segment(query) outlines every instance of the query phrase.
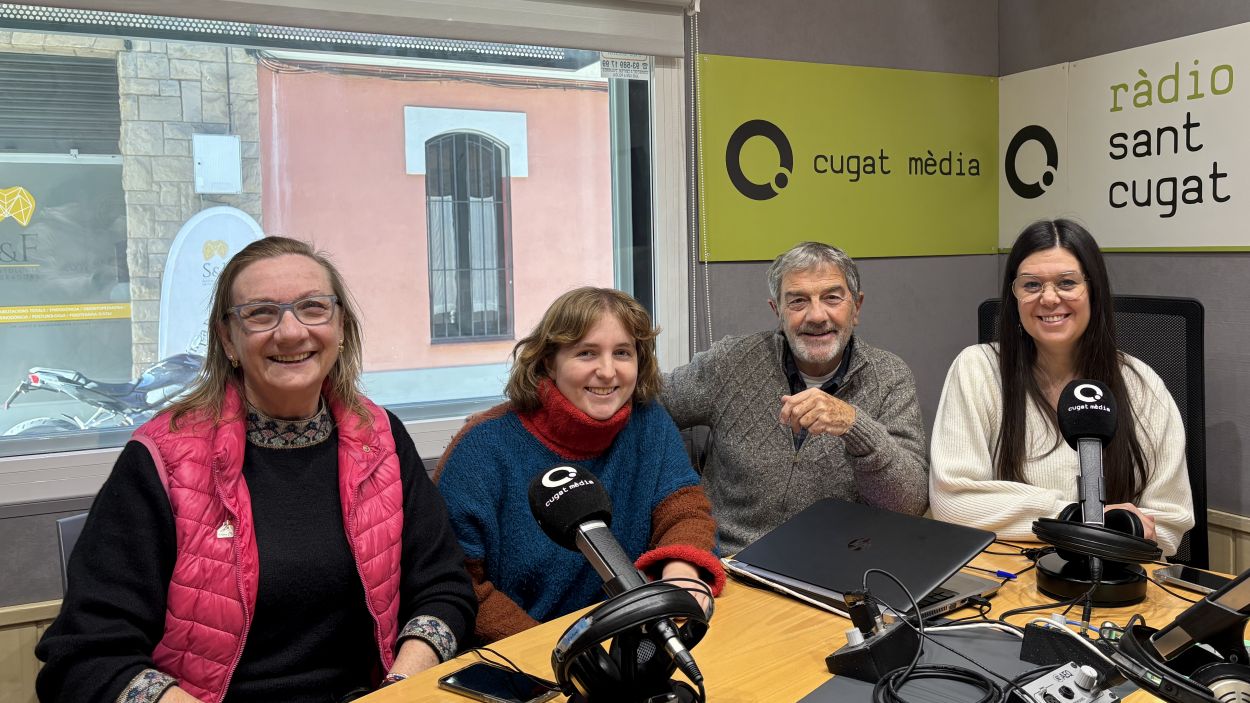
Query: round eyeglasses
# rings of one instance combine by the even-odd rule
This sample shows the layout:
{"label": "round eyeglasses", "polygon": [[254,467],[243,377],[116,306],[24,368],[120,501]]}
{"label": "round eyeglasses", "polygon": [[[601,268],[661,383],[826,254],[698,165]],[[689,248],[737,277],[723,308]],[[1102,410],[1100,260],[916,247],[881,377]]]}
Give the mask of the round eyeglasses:
{"label": "round eyeglasses", "polygon": [[317,326],[329,323],[334,317],[339,298],[334,295],[318,295],[308,297],[289,303],[258,302],[239,305],[228,308],[227,313],[236,317],[245,330],[252,332],[262,332],[272,330],[278,326],[284,313],[290,311],[298,321],[307,326]]}
{"label": "round eyeglasses", "polygon": [[1026,274],[1018,276],[1013,280],[1012,287],[1013,294],[1021,302],[1031,302],[1041,297],[1046,287],[1050,286],[1060,299],[1068,301],[1078,299],[1085,293],[1087,285],[1087,279],[1079,274],[1069,272],[1060,274],[1052,279],[1046,280],[1037,276]]}

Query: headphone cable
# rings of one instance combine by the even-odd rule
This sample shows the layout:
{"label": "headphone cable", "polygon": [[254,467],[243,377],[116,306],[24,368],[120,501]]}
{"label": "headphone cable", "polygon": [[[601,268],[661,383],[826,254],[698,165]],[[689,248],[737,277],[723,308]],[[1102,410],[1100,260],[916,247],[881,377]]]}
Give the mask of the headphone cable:
{"label": "headphone cable", "polygon": [[914,626],[906,616],[900,618],[908,627],[912,627],[917,633],[918,637],[916,652],[908,666],[893,671],[881,678],[873,688],[873,703],[907,703],[900,694],[900,689],[909,682],[921,679],[939,679],[955,681],[980,689],[986,694],[974,703],[1003,703],[1003,693],[1000,687],[982,674],[966,668],[944,665],[918,665],[923,651],[923,643],[925,639],[936,642],[931,635],[926,635],[922,614],[916,600],[910,591],[898,578],[884,570],[875,568],[864,571],[863,584],[866,591],[868,576],[873,573],[878,573],[888,578],[901,588],[910,602],[918,622]]}

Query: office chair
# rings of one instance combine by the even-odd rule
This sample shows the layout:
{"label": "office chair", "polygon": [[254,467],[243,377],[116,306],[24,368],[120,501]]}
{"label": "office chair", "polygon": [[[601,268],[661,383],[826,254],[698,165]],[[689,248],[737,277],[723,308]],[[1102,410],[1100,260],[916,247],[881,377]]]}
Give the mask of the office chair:
{"label": "office chair", "polygon": [[67,591],[68,579],[68,561],[88,514],[84,512],[80,514],[58,519],[56,523],[61,561],[61,581],[63,589],[63,598]]}
{"label": "office chair", "polygon": [[[1114,295],[1117,347],[1147,364],[1159,375],[1179,408],[1186,435],[1186,456],[1196,525],[1182,537],[1177,553],[1168,561],[1207,569],[1209,562],[1205,476],[1204,320],[1204,307],[1195,299],[1152,296]],[[994,297],[981,303],[978,309],[978,342],[983,343],[997,342],[1001,300]]]}

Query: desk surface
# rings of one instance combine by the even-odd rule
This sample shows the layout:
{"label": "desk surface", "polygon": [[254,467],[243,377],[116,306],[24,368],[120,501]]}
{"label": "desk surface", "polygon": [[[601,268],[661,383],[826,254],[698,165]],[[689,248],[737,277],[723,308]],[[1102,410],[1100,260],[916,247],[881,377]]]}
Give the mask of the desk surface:
{"label": "desk surface", "polygon": [[[844,631],[851,625],[847,619],[772,593],[730,581],[718,601],[709,632],[693,652],[705,677],[708,699],[717,703],[757,701],[798,701],[830,677],[823,658],[845,643]],[[491,645],[529,673],[548,679],[553,678],[550,662],[551,649],[575,615],[568,615]],[[460,657],[361,699],[366,703],[409,703],[415,701],[463,703],[471,699],[437,688],[437,679],[478,659],[474,654]],[[1113,621],[1122,625],[1137,612],[1155,627],[1165,624],[1190,605],[1149,584],[1145,602],[1129,608],[1095,608],[1094,622]],[[1049,601],[1036,590],[1033,570],[1004,586],[992,601],[991,618],[1006,610]],[[1028,566],[1027,558],[984,554],[972,562],[977,566],[1014,571]],[[1012,623],[1023,626],[1030,618],[1050,611],[1012,616]],[[1139,692],[1127,700],[1152,700]],[[975,612],[966,610],[955,613],[955,617]]]}

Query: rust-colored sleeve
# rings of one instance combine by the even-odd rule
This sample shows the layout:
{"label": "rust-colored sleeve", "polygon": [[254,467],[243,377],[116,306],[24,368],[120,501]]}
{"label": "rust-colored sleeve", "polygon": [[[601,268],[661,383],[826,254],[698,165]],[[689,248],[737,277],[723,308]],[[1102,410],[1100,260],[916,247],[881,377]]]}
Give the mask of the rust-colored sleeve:
{"label": "rust-colored sleeve", "polygon": [[465,566],[472,578],[474,590],[478,598],[479,604],[475,632],[479,644],[488,644],[540,624],[507,595],[496,589],[490,581],[486,580],[482,560],[478,559],[465,559]]}
{"label": "rust-colored sleeve", "polygon": [[714,596],[719,596],[724,586],[726,578],[723,567],[713,551],[716,545],[716,523],[711,514],[711,505],[701,486],[695,485],[679,489],[660,502],[652,512],[652,526],[651,549],[638,559],[635,566],[656,579],[666,562],[675,559],[689,562],[699,569],[704,580],[711,586]]}
{"label": "rust-colored sleeve", "polygon": [[[479,605],[474,634],[480,644],[487,644],[532,627],[538,623],[506,594],[496,589],[492,582],[486,579],[483,559],[465,559],[465,567],[471,577]],[[436,484],[441,477],[447,462],[459,441],[480,423],[504,415],[510,408],[510,403],[503,403],[480,413],[469,416],[444,451],[435,469],[433,479]]]}

